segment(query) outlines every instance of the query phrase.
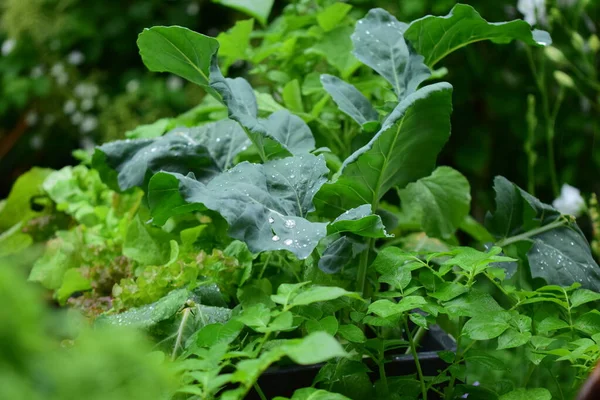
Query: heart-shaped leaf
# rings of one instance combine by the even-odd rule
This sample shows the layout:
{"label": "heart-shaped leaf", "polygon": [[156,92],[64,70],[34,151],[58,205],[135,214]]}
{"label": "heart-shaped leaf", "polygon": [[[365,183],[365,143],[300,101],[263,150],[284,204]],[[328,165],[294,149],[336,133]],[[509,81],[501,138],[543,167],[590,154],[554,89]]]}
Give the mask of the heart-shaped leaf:
{"label": "heart-shaped leaf", "polygon": [[395,186],[404,187],[409,183],[429,174],[433,170],[437,156],[450,134],[451,95],[452,87],[447,83],[438,83],[420,89],[399,103],[386,120],[382,128],[369,143],[352,154],[343,164],[341,174],[335,182],[324,185],[315,198],[315,203],[320,212],[333,216],[364,204],[370,204],[376,208],[381,197],[391,188]]}
{"label": "heart-shaped leaf", "polygon": [[469,44],[480,41],[489,40],[495,43],[508,43],[514,40],[519,40],[528,45],[537,46],[551,45],[551,38],[547,32],[538,30],[532,30],[529,24],[522,20],[515,20],[507,22],[489,23],[481,17],[473,7],[465,4],[456,4],[447,16],[427,16],[412,22],[404,33],[404,37],[412,44],[417,52],[425,57],[425,64],[431,67],[452,52]]}
{"label": "heart-shaped leaf", "polygon": [[471,199],[469,183],[465,177],[457,171],[449,167],[439,167],[429,176],[410,184],[399,192],[403,208],[407,212],[413,215],[419,215],[422,227],[429,237],[446,238],[450,237],[457,229],[469,212]]}

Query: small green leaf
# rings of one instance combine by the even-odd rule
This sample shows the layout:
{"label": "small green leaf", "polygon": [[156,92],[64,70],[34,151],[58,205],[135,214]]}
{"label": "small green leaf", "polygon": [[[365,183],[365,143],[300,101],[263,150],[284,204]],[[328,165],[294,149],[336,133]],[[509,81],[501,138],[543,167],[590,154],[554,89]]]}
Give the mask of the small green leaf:
{"label": "small green leaf", "polygon": [[569,300],[572,308],[574,308],[586,303],[600,300],[600,294],[587,289],[579,289],[572,293]]}
{"label": "small green leaf", "polygon": [[267,24],[267,21],[275,0],[211,0],[215,3],[221,4],[244,13],[256,19],[264,26]]}
{"label": "small green leaf", "polygon": [[455,282],[445,282],[439,286],[435,292],[431,293],[430,292],[430,296],[435,298],[441,301],[448,301],[453,299],[468,291],[467,287],[459,283]]}
{"label": "small green leaf", "polygon": [[403,34],[408,25],[400,22],[388,12],[380,8],[369,10],[367,15],[357,23],[352,39],[355,48],[354,55],[363,63],[376,71],[391,83],[397,96],[401,100],[417,90],[418,86],[432,74],[429,69],[423,62],[424,58],[413,50],[404,39]]}
{"label": "small green leaf", "polygon": [[332,274],[337,273],[343,269],[351,260],[368,248],[368,245],[348,236],[342,236],[329,244],[319,260],[318,265],[319,269],[328,274]]}
{"label": "small green leaf", "polygon": [[333,336],[337,333],[338,329],[338,323],[337,319],[333,316],[329,316],[319,320],[310,320],[306,321],[306,325],[307,333],[311,333],[319,331],[323,331]]}
{"label": "small green leaf", "polygon": [[263,304],[256,304],[244,310],[237,318],[238,321],[251,328],[255,330],[264,332],[268,325],[271,318],[271,314],[270,309]]}
{"label": "small green leaf", "polygon": [[520,332],[512,328],[509,328],[503,333],[498,337],[498,343],[497,350],[519,347],[524,345],[530,340],[531,336],[531,332]]}
{"label": "small green leaf", "polygon": [[58,299],[59,303],[64,304],[69,297],[74,293],[80,291],[84,291],[88,290],[92,288],[90,280],[82,276],[82,271],[78,268],[73,268],[66,271],[62,279],[62,283],[61,287],[57,290],[56,295],[57,300]]}
{"label": "small green leaf", "polygon": [[34,167],[29,171],[19,177],[13,185],[8,197],[0,208],[0,232],[8,229],[20,222],[25,221],[44,214],[44,211],[34,211],[31,207],[30,201],[33,197],[43,195],[42,185],[45,180],[53,171],[50,169],[46,169]]}
{"label": "small green leaf", "polygon": [[541,321],[537,326],[537,331],[542,334],[546,334],[552,331],[567,328],[569,328],[569,324],[566,322],[556,317],[550,316]]}
{"label": "small green leaf", "polygon": [[552,396],[548,389],[543,388],[527,389],[523,388],[519,388],[505,394],[501,396],[499,400],[551,400]]}
{"label": "small green leaf", "polygon": [[318,302],[333,300],[345,296],[361,299],[358,293],[346,291],[345,289],[339,287],[317,286],[311,286],[297,295],[292,300],[291,305],[295,306],[299,306],[311,304]]}
{"label": "small green leaf", "polygon": [[286,355],[292,359],[296,363],[302,365],[308,365],[323,362],[333,358],[347,356],[347,354],[337,340],[327,333],[321,331],[310,334],[304,338],[293,344],[288,344],[283,347]]}
{"label": "small green leaf", "polygon": [[465,4],[456,4],[448,15],[440,17],[436,16],[429,16],[413,21],[404,33],[404,37],[413,45],[418,53],[425,56],[425,62],[430,68],[449,54],[458,49],[475,42],[486,40],[501,44],[508,43],[514,40],[519,40],[528,45],[537,46],[543,46],[551,44],[551,39],[547,31],[531,30],[530,24],[522,20],[516,20],[508,22],[494,23],[489,23],[478,14],[473,7]]}
{"label": "small green leaf", "polygon": [[349,232],[363,237],[378,238],[389,237],[383,224],[380,216],[372,213],[370,205],[367,204],[348,210],[342,214],[327,226],[328,235],[344,232]]}
{"label": "small green leaf", "polygon": [[410,320],[418,326],[425,329],[429,329],[428,327],[428,323],[426,317],[420,314],[416,313],[410,313],[409,316]]}
{"label": "small green leaf", "polygon": [[290,111],[298,113],[304,113],[304,108],[302,100],[302,95],[299,81],[296,78],[290,81],[283,87],[282,96],[284,104]]}
{"label": "small green leaf", "polygon": [[594,310],[580,316],[573,324],[574,328],[591,336],[596,334],[600,332],[600,314],[598,311]]}
{"label": "small green leaf", "polygon": [[145,224],[140,220],[140,216],[138,214],[131,222],[128,227],[123,245],[123,254],[143,265],[163,265],[168,263],[171,255],[171,247],[170,243],[171,235],[161,229]]}
{"label": "small green leaf", "polygon": [[203,347],[210,347],[215,345],[224,343],[227,344],[231,343],[236,339],[243,329],[244,325],[235,319],[233,319],[224,324],[216,323],[207,325],[200,330],[195,336],[196,345]]}
{"label": "small green leaf", "polygon": [[372,130],[373,123],[379,125],[379,116],[377,112],[372,106],[369,100],[354,86],[332,75],[323,74],[320,78],[322,84],[324,88],[330,95],[340,110],[349,116],[360,125],[370,124],[369,126]]}
{"label": "small green leaf", "polygon": [[361,329],[354,325],[340,325],[338,329],[337,334],[350,342],[357,343],[363,343],[366,341],[366,337]]}
{"label": "small green leaf", "polygon": [[222,66],[226,71],[235,61],[247,59],[247,52],[250,47],[250,38],[254,25],[254,20],[250,19],[248,20],[237,21],[233,27],[226,32],[220,33],[216,38],[220,45],[219,52],[219,57],[223,57],[224,59]]}
{"label": "small green leaf", "polygon": [[389,300],[378,300],[369,305],[368,312],[373,313],[382,318],[386,318],[400,314],[427,304],[426,300],[420,296],[405,296],[399,303],[395,303]]}
{"label": "small green leaf", "polygon": [[360,66],[360,61],[358,61],[352,53],[353,45],[350,36],[353,28],[340,26],[326,33],[320,41],[316,43],[313,47],[307,50],[307,52],[317,53],[326,59],[329,64],[338,70],[342,78],[347,78],[353,74]]}
{"label": "small green leaf", "polygon": [[157,26],[144,30],[139,36],[137,42],[143,62],[150,71],[157,72],[169,72],[180,76],[204,88],[215,96],[217,94],[209,87],[210,66],[212,59],[216,57],[219,45],[216,39],[194,32],[186,28],[175,26],[168,27],[164,26]]}
{"label": "small green leaf", "polygon": [[466,322],[461,332],[474,340],[489,340],[499,336],[510,327],[508,321],[510,317],[506,312],[501,312],[496,314],[486,315],[479,315],[470,319],[470,320]]}
{"label": "small green leaf", "polygon": [[317,21],[319,25],[325,32],[329,32],[338,26],[344,19],[348,13],[352,8],[352,6],[345,3],[337,2],[327,7],[323,10],[317,14]]}
{"label": "small green leaf", "polygon": [[428,236],[445,239],[450,238],[468,214],[470,209],[471,196],[469,183],[465,177],[457,171],[449,167],[438,167],[431,175],[409,184],[406,188],[399,191],[402,207],[412,214],[420,215],[421,225]]}

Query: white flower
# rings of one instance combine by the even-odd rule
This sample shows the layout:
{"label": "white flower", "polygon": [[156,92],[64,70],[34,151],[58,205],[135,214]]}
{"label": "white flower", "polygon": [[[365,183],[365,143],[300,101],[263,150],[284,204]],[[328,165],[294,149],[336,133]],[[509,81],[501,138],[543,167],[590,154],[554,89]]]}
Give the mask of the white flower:
{"label": "white flower", "polygon": [[63,110],[65,114],[72,114],[76,109],[76,105],[75,101],[71,100],[68,100],[64,103]]}
{"label": "white flower", "polygon": [[90,98],[86,98],[84,99],[83,99],[80,106],[83,111],[88,111],[92,109],[94,105],[94,100]]}
{"label": "white flower", "polygon": [[44,117],[44,121],[43,119],[44,124],[48,125],[52,125],[56,120],[56,119],[55,115],[51,114],[46,114]]}
{"label": "white flower", "polygon": [[186,9],[187,14],[191,16],[194,16],[198,14],[200,10],[200,8],[198,4],[194,2],[189,4],[188,5]]}
{"label": "white flower", "polygon": [[180,90],[183,86],[184,83],[182,79],[176,76],[172,75],[167,79],[166,85],[169,91],[176,91]]}
{"label": "white flower", "polygon": [[81,64],[84,62],[85,58],[84,54],[80,51],[76,50],[71,52],[70,52],[67,57],[67,61],[72,65],[76,66]]}
{"label": "white flower", "polygon": [[96,117],[89,115],[84,117],[82,123],[81,121],[80,130],[83,133],[87,133],[92,131],[96,129],[98,125],[98,121]]}
{"label": "white flower", "polygon": [[97,86],[95,84],[91,83],[78,83],[74,89],[74,92],[76,96],[83,99],[86,98],[90,98],[92,99],[98,95],[99,90]]}
{"label": "white flower", "polygon": [[33,67],[30,73],[30,77],[36,79],[34,78],[38,78],[42,76],[44,72],[44,70],[43,66],[40,65]]}
{"label": "white flower", "polygon": [[94,151],[95,145],[94,141],[91,138],[87,137],[83,137],[80,141],[80,146],[85,150],[90,153]]}
{"label": "white flower", "polygon": [[1,50],[2,55],[5,56],[9,55],[14,49],[16,46],[16,40],[14,39],[7,39],[2,43]]}
{"label": "white flower", "polygon": [[52,66],[50,71],[51,75],[55,76],[56,77],[64,74],[65,72],[64,65],[61,63],[57,63]]}
{"label": "white flower", "polygon": [[38,150],[42,148],[44,141],[42,136],[38,134],[33,136],[32,136],[29,142],[30,146],[35,150]]}
{"label": "white flower", "polygon": [[545,0],[518,0],[517,8],[524,16],[524,20],[531,25],[542,24],[542,25],[546,23],[546,11]]}
{"label": "white flower", "polygon": [[561,189],[561,193],[559,197],[553,201],[552,206],[563,214],[578,216],[584,211],[586,206],[585,202],[580,193],[580,190],[567,184],[564,184]]}
{"label": "white flower", "polygon": [[36,124],[38,120],[38,116],[37,112],[33,111],[31,111],[27,113],[25,117],[25,122],[28,124],[26,125],[32,126]]}
{"label": "white flower", "polygon": [[76,112],[72,115],[71,120],[71,122],[75,125],[79,125],[82,121],[83,120],[83,116],[80,112]]}
{"label": "white flower", "polygon": [[131,79],[126,85],[126,91],[129,93],[133,93],[137,91],[139,89],[140,85],[139,81],[135,79]]}

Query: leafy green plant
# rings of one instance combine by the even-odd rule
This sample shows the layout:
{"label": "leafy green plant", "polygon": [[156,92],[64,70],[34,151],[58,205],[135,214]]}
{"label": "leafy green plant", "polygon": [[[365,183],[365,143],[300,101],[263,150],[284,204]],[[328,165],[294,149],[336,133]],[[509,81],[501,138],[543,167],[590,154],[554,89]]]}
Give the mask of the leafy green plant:
{"label": "leafy green plant", "polygon": [[[450,53],[477,41],[505,43],[516,39],[531,47],[547,46],[551,41],[547,32],[532,30],[524,20],[488,24],[472,7],[459,4],[445,17],[428,16],[405,24],[383,9],[372,9],[354,27],[350,5],[335,3],[300,16],[288,13],[265,33],[258,49],[246,47],[253,23],[244,21],[216,39],[177,26],[148,28],[138,36],[142,60],[151,71],[174,73],[196,84],[213,97],[185,115],[140,127],[129,133],[130,139],[97,146],[89,167],[78,166],[33,179],[42,185],[11,196],[4,207],[18,207],[40,193],[49,196],[46,212],[67,214],[72,225],[58,232],[31,270],[30,279],[42,282],[60,303],[111,300],[93,313],[96,327],[124,326],[145,331],[173,361],[180,383],[175,399],[244,399],[251,393],[265,400],[270,388],[261,381],[272,366],[315,365],[319,367],[311,387],[297,388],[290,398],[367,399],[487,398],[571,398],[599,358],[600,320],[594,306],[600,298],[600,274],[586,238],[572,216],[564,215],[503,177],[495,178],[496,205],[481,224],[469,216],[472,190],[467,179],[455,169],[435,163],[449,137],[453,86],[447,82],[429,82],[443,77],[443,70],[431,71]],[[257,62],[280,50],[289,60],[306,43],[301,34],[276,45],[293,20],[301,27],[316,21],[312,34],[318,42],[298,58],[324,74],[279,82],[274,92],[255,90],[245,78],[226,78],[222,72],[240,58]],[[422,339],[440,327],[454,344],[438,352],[443,367],[427,370],[419,353],[425,346]],[[398,374],[392,368],[402,354],[410,355],[414,373]],[[23,238],[22,221],[14,220],[6,238]],[[276,83],[274,76],[257,65],[253,71]],[[460,230],[469,236],[474,247],[461,246]],[[357,83],[378,82],[370,93]],[[226,118],[205,123],[224,113]]]}

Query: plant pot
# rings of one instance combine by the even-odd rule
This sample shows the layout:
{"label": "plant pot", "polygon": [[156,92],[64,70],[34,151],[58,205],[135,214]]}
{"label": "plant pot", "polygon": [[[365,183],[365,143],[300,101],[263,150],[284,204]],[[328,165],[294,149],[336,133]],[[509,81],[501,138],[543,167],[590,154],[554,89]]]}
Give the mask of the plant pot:
{"label": "plant pot", "polygon": [[[258,383],[268,400],[278,396],[291,397],[295,390],[311,386],[320,369],[325,364],[313,364],[315,365],[299,366],[300,365],[271,367],[259,378]],[[422,370],[424,375],[436,375],[438,371],[446,368],[448,364],[441,359],[437,353],[443,350],[455,350],[455,340],[437,326],[432,326],[426,333],[421,342],[421,351],[417,352]],[[385,366],[386,376],[401,376],[417,374],[417,371],[413,356],[409,354],[390,354],[389,359]],[[365,362],[371,370],[370,376],[372,381],[379,379],[378,368],[369,360]],[[254,390],[245,398],[249,400],[260,400],[259,396]]]}

